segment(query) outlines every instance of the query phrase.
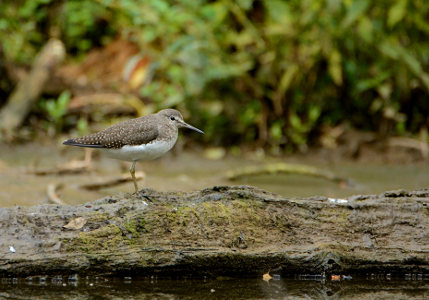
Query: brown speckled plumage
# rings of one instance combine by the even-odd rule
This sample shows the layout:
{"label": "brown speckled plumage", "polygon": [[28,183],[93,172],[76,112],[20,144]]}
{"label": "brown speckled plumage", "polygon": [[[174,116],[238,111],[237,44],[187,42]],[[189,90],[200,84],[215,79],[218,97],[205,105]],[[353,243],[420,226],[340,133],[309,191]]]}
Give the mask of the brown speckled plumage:
{"label": "brown speckled plumage", "polygon": [[120,149],[125,145],[136,145],[147,144],[157,140],[164,139],[171,135],[172,131],[177,131],[178,127],[173,124],[168,122],[169,118],[173,116],[178,119],[184,120],[179,111],[172,109],[165,109],[155,114],[151,114],[146,116],[121,122],[96,133],[85,136],[67,140],[63,144],[74,146],[96,148]]}

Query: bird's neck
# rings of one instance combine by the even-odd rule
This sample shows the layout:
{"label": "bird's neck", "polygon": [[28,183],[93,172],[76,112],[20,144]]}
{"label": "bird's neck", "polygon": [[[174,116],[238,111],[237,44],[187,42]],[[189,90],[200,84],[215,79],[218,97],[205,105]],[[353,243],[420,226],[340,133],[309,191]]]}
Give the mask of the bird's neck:
{"label": "bird's neck", "polygon": [[178,128],[169,124],[165,125],[161,125],[159,128],[158,133],[159,131],[159,137],[157,138],[164,140],[171,139],[175,141],[176,141],[178,136]]}

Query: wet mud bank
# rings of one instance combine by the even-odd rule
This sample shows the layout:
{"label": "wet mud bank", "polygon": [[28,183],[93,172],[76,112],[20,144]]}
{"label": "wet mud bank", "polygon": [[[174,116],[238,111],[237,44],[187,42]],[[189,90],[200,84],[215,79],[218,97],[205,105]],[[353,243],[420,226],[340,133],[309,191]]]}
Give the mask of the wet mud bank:
{"label": "wet mud bank", "polygon": [[160,192],[148,189],[141,190],[138,195],[116,195],[78,206],[45,205],[30,207],[0,208],[0,276],[60,275],[69,274],[114,276],[118,275],[161,276],[249,276],[262,274],[272,270],[282,274],[325,273],[359,274],[372,273],[418,273],[426,276],[429,272],[429,189],[413,191],[392,191],[377,195],[363,195],[340,199],[317,197],[301,199],[291,199],[248,186],[220,186],[193,192]]}

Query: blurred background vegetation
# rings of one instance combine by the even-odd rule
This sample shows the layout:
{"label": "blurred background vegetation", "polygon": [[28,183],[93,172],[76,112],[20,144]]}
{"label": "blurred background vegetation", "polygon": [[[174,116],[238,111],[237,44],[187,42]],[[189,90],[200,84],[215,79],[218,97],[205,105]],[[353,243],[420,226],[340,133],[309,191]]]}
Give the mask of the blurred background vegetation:
{"label": "blurred background vegetation", "polygon": [[[150,58],[150,76],[134,93],[145,105],[145,113],[167,107],[177,107],[191,123],[207,132],[200,142],[218,146],[253,145],[264,148],[275,154],[306,150],[308,146],[316,145],[325,131],[338,126],[374,132],[380,137],[395,135],[416,135],[428,129],[429,121],[429,1],[425,0],[288,0],[68,0],[18,0],[0,2],[0,70],[30,67],[35,56],[49,38],[55,37],[63,41],[67,52],[67,63],[84,62],[91,50],[104,47],[120,38],[137,45],[139,51]],[[66,105],[75,94],[70,87],[71,94],[43,95],[33,113],[44,116],[53,123],[57,133],[78,126],[85,127],[80,118],[72,118],[70,122],[62,121],[67,115]],[[0,80],[0,105],[4,105],[15,83],[13,79],[3,76]],[[111,85],[112,90],[118,89],[116,85]]]}

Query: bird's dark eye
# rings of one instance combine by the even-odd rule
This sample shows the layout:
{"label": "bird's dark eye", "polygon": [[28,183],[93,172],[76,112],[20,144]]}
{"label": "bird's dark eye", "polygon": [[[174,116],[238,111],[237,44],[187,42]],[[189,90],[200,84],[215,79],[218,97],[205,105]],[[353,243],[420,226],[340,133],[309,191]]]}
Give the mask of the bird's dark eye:
{"label": "bird's dark eye", "polygon": [[175,117],[174,116],[170,116],[170,120],[174,121],[175,119]]}

